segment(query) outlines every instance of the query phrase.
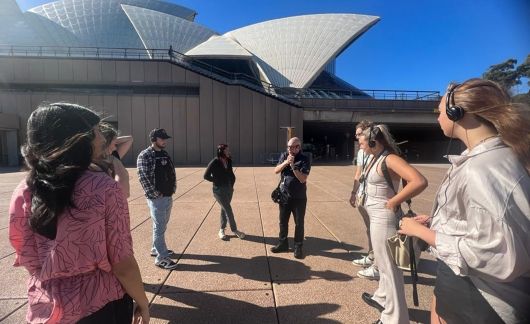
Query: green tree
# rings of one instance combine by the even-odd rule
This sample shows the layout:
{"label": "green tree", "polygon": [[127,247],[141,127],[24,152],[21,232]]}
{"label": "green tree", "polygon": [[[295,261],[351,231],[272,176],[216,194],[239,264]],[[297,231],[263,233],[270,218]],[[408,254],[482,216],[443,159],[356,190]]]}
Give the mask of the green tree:
{"label": "green tree", "polygon": [[[511,93],[514,86],[522,84],[521,79],[526,77],[528,86],[530,86],[530,55],[528,55],[523,63],[516,67],[517,63],[517,59],[509,59],[502,63],[490,66],[490,68],[483,74],[483,78],[494,81],[500,84]],[[526,103],[530,105],[530,90],[526,93],[521,93],[513,95],[513,100],[516,102]]]}
{"label": "green tree", "polygon": [[521,84],[521,77],[520,73],[516,67],[517,61],[516,59],[509,59],[502,63],[493,65],[483,74],[483,78],[494,81],[502,85],[505,89],[510,90],[513,86]]}
{"label": "green tree", "polygon": [[[530,88],[530,53],[526,58],[525,62],[519,65],[519,66],[517,69],[517,71],[521,77],[526,78],[527,78],[528,82],[527,83]],[[529,89],[529,93],[530,95],[530,91]]]}

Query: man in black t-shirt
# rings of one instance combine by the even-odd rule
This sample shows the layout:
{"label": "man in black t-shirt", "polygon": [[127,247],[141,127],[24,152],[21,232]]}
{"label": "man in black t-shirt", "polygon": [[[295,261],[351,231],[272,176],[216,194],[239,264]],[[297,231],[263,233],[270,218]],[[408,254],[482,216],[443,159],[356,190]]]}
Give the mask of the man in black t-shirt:
{"label": "man in black t-shirt", "polygon": [[309,158],[301,153],[301,142],[299,138],[293,137],[288,142],[288,151],[282,154],[275,169],[276,174],[281,173],[282,181],[281,185],[283,190],[287,191],[289,199],[285,205],[279,204],[279,224],[280,228],[279,237],[279,243],[270,249],[273,253],[285,252],[289,250],[288,237],[288,225],[291,212],[295,222],[295,231],[294,244],[295,242],[294,256],[299,259],[303,258],[302,248],[304,237],[304,223],[307,200],[306,191],[306,183],[311,167]]}
{"label": "man in black t-shirt", "polygon": [[153,129],[149,136],[152,144],[140,153],[137,160],[137,167],[140,181],[145,193],[153,222],[153,243],[151,251],[151,255],[156,257],[154,264],[164,269],[172,270],[176,268],[177,264],[170,258],[174,256],[174,252],[168,249],[165,240],[165,231],[170,217],[172,205],[172,196],[176,191],[176,178],[175,169],[170,157],[164,149],[168,138],[171,138],[164,129]]}

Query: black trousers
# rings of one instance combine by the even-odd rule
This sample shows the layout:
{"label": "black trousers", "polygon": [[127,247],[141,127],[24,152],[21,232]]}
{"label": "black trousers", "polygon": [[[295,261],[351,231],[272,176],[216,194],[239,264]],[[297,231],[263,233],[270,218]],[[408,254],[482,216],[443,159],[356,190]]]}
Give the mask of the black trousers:
{"label": "black trousers", "polygon": [[457,276],[443,261],[438,260],[438,265],[437,276],[434,291],[436,298],[436,311],[441,318],[445,320],[448,324],[463,324],[467,323],[486,324],[499,324],[504,323],[502,320],[481,294],[468,277]]}
{"label": "black trousers", "polygon": [[107,303],[104,307],[88,316],[81,319],[77,324],[128,324],[132,323],[133,313],[133,301],[131,297],[126,293],[123,298]]}
{"label": "black trousers", "polygon": [[279,240],[282,242],[287,240],[288,234],[288,230],[289,220],[292,212],[295,223],[295,234],[294,239],[295,245],[302,245],[304,238],[304,223],[307,200],[307,198],[299,199],[290,198],[286,205],[279,205],[279,225],[280,229],[279,236]]}

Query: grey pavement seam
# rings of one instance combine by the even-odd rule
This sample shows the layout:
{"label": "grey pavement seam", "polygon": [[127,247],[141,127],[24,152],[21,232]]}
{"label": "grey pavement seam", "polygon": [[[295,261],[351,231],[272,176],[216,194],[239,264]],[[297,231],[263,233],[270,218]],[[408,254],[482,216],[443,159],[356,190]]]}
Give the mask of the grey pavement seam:
{"label": "grey pavement seam", "polygon": [[350,251],[344,247],[344,244],[338,237],[329,227],[325,225],[323,221],[319,218],[315,212],[313,212],[311,208],[308,208],[308,210],[313,217],[329,232],[335,239],[342,247],[345,251],[349,253],[353,251]]}
{"label": "grey pavement seam", "polygon": [[[201,222],[184,248],[182,252],[179,256],[175,261],[178,264],[182,258],[191,243],[199,231],[210,214],[212,210],[216,203],[215,200],[210,207],[210,208]],[[177,270],[178,268],[177,269],[169,271],[168,272],[164,279],[159,283],[159,288],[155,291],[153,293],[153,297],[149,304],[151,305],[154,301],[154,300],[157,296],[161,296],[160,293],[166,282],[172,272]],[[193,189],[201,183],[205,180],[201,180],[197,185],[193,186],[192,190]],[[176,198],[175,200],[182,196],[183,194],[182,195]]]}
{"label": "grey pavement seam", "polygon": [[259,195],[257,187],[257,183],[254,170],[256,169],[252,168],[252,172],[254,180],[254,185],[256,194],[258,209],[261,225],[262,235],[266,258],[270,282],[271,285],[269,290],[271,291],[277,323],[280,323],[278,310],[276,301],[276,297],[274,287],[274,282],[272,274],[271,266],[270,261],[270,256],[268,252],[267,247],[265,240],[265,233],[262,214],[261,209]]}
{"label": "grey pavement seam", "polygon": [[[5,315],[4,317],[0,318],[0,322],[2,322],[3,321],[16,312],[27,304],[27,301],[23,303],[18,307],[17,307],[13,310]],[[26,297],[25,299],[27,299]]]}

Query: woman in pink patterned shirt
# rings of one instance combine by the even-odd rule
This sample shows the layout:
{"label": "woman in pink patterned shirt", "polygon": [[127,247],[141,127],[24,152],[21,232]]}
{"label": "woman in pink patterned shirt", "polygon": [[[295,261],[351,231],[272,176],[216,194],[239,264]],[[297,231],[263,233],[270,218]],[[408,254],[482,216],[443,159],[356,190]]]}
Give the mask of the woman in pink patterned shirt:
{"label": "woman in pink patterned shirt", "polygon": [[56,103],[41,106],[30,115],[27,127],[27,143],[22,150],[29,171],[27,177],[14,191],[10,206],[9,240],[16,251],[15,266],[23,266],[29,271],[27,322],[34,323],[130,323],[133,319],[133,298],[137,304],[133,322],[149,323],[148,304],[138,266],[133,254],[127,202],[118,184],[104,172],[89,171],[90,163],[102,153],[105,141],[99,129],[99,117],[89,109],[74,104]]}

